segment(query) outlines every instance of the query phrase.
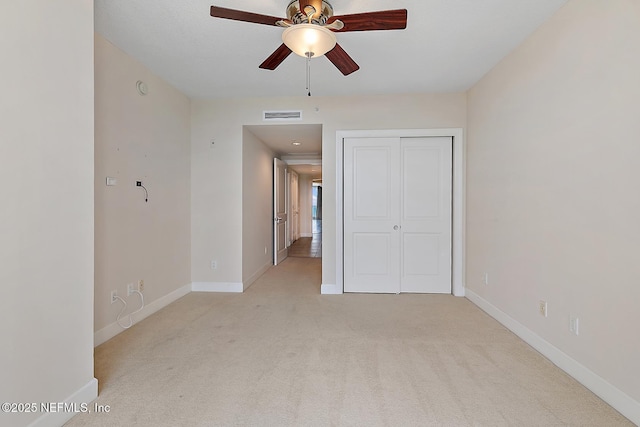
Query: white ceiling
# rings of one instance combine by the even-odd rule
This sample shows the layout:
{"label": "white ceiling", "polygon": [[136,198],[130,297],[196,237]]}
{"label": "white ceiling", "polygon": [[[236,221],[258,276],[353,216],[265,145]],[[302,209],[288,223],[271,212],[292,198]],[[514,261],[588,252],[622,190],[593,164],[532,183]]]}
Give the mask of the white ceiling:
{"label": "white ceiling", "polygon": [[[284,125],[248,125],[244,127],[269,146],[273,151],[279,155],[302,157],[310,157],[321,156],[322,152],[322,125],[309,125],[288,124]],[[294,141],[301,145],[293,145]]]}
{"label": "white ceiling", "polygon": [[[330,0],[336,15],[405,8],[409,11],[406,30],[337,33],[338,42],[362,68],[345,78],[326,58],[316,58],[311,61],[312,95],[320,96],[402,93],[441,93],[466,91],[567,1],[561,0]],[[95,0],[95,27],[97,32],[191,98],[306,96],[306,59],[291,54],[274,72],[257,68],[281,43],[281,28],[210,17],[210,6],[214,5],[284,18],[287,0]],[[277,125],[273,126],[252,126],[250,131],[279,154],[321,152],[321,125]],[[311,165],[294,166],[302,173],[312,173]],[[294,139],[304,143],[299,147],[291,146]]]}
{"label": "white ceiling", "polygon": [[[402,8],[408,9],[407,30],[337,33],[338,42],[362,68],[346,78],[325,57],[311,60],[312,92],[314,96],[425,92],[455,92],[466,91],[567,1],[565,0],[330,0],[336,15]],[[209,16],[209,10],[212,5],[283,17],[289,0],[95,0],[95,27],[97,32],[191,98],[306,96],[305,58],[290,55],[274,72],[257,68],[281,43],[281,28],[216,18]]]}
{"label": "white ceiling", "polygon": [[[318,124],[288,124],[284,125],[249,125],[243,126],[273,150],[278,156],[283,158],[289,163],[289,167],[302,175],[309,175],[315,178],[321,178],[322,174],[321,160],[322,156],[322,125]],[[294,141],[301,145],[293,145]]]}

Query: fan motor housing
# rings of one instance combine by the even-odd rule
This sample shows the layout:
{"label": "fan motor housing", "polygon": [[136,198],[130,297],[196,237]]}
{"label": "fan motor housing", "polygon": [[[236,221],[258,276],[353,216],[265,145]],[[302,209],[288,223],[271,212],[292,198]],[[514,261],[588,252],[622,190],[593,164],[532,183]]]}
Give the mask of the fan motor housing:
{"label": "fan motor housing", "polygon": [[326,24],[327,20],[334,14],[332,5],[326,1],[319,1],[316,3],[321,3],[321,10],[316,10],[313,14],[309,22],[309,18],[305,12],[300,10],[299,0],[292,0],[287,7],[287,18],[295,24],[308,23],[322,25]]}

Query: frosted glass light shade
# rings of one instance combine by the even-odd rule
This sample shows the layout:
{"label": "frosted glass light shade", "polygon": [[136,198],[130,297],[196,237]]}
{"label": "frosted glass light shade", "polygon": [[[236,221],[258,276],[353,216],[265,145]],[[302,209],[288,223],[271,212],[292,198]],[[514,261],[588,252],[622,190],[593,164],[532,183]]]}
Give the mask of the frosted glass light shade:
{"label": "frosted glass light shade", "polygon": [[323,55],[334,48],[336,44],[336,37],[334,33],[328,29],[315,24],[299,24],[286,28],[283,33],[282,37],[284,44],[295,53],[303,57],[307,57],[307,52],[311,52],[313,57],[318,57]]}

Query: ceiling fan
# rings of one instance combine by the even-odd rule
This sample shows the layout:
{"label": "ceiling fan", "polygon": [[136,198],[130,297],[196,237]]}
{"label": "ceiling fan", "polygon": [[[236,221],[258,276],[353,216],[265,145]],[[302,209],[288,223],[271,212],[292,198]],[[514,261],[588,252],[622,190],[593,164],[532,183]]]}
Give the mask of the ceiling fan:
{"label": "ceiling fan", "polygon": [[358,70],[359,66],[342,48],[337,42],[335,33],[339,32],[406,29],[407,20],[407,10],[403,9],[379,11],[335,16],[331,5],[325,0],[292,0],[286,8],[287,18],[282,18],[214,6],[211,6],[210,15],[214,17],[280,27],[285,28],[282,36],[283,44],[272,53],[259,67],[263,69],[274,70],[293,52],[308,59],[324,55],[346,76]]}

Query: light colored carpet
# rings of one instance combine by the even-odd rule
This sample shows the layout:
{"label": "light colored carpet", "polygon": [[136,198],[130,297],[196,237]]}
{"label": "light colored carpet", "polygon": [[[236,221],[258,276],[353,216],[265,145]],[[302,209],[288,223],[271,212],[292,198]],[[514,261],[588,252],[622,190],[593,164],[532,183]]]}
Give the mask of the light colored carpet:
{"label": "light colored carpet", "polygon": [[97,403],[112,407],[109,414],[79,414],[67,426],[565,426],[632,426],[630,422],[464,298],[439,295],[319,295],[321,259],[291,258],[269,271],[243,294],[219,294],[191,293],[97,348],[95,356],[100,393]]}

